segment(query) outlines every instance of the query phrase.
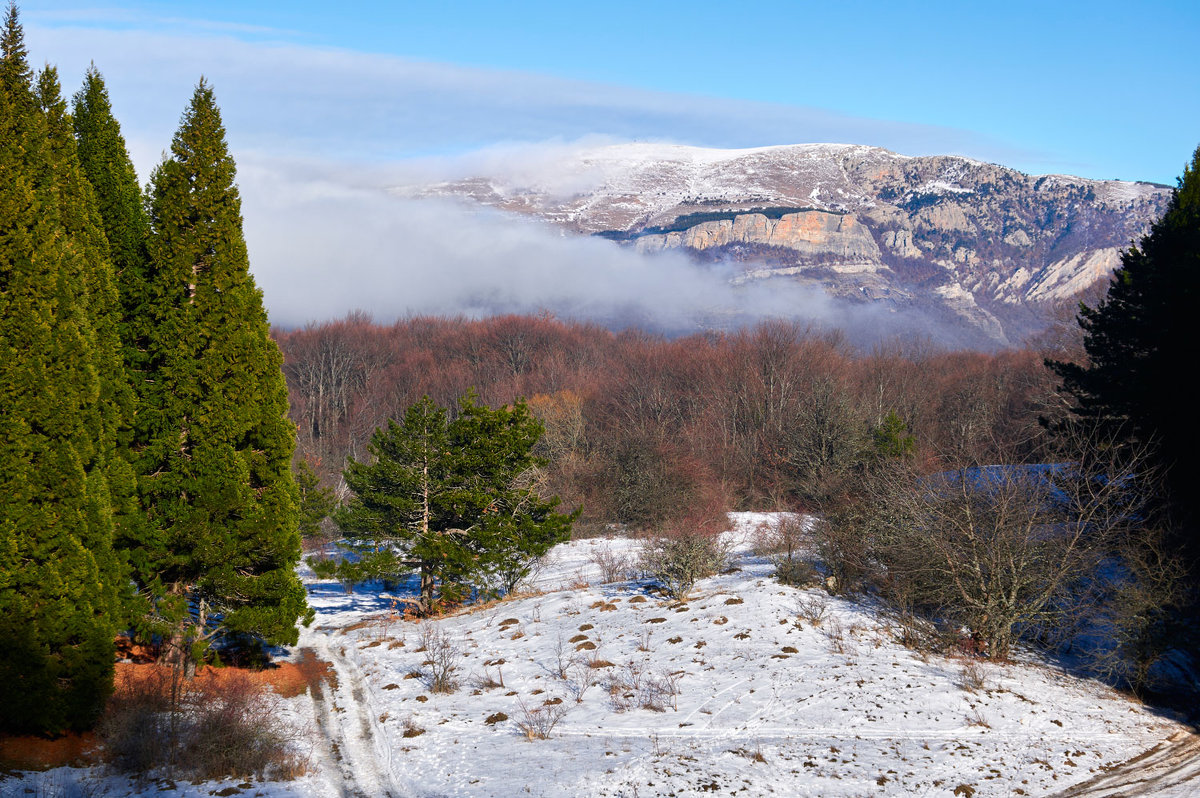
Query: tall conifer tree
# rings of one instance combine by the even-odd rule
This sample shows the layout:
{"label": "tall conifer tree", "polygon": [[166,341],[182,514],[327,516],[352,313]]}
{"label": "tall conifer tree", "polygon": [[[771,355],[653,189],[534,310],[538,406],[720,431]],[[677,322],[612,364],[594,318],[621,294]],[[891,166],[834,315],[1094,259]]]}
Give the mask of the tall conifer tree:
{"label": "tall conifer tree", "polygon": [[82,88],[73,97],[73,121],[80,163],[95,192],[114,270],[126,284],[130,284],[131,270],[140,278],[145,268],[148,225],[137,178],[118,122],[113,115],[109,94],[101,74],[94,64],[88,69]]}
{"label": "tall conifer tree", "polygon": [[1089,364],[1051,363],[1063,380],[1065,390],[1076,398],[1075,415],[1082,424],[1115,442],[1148,447],[1152,459],[1165,475],[1166,494],[1156,498],[1176,526],[1176,535],[1200,578],[1200,503],[1196,499],[1198,435],[1192,396],[1180,387],[1181,376],[1196,364],[1200,354],[1200,338],[1195,333],[1194,317],[1200,298],[1200,151],[1198,147],[1183,173],[1164,214],[1141,240],[1122,254],[1122,265],[1114,274],[1107,295],[1095,308],[1083,306],[1079,317]]}
{"label": "tall conifer tree", "polygon": [[0,729],[49,733],[92,725],[111,687],[113,662],[113,598],[118,572],[111,548],[111,508],[108,467],[113,447],[117,377],[106,319],[95,316],[107,307],[106,285],[111,288],[110,267],[98,248],[90,188],[80,174],[54,71],[44,72],[35,91],[15,7],[10,5],[0,45],[0,253],[0,473],[0,707]]}
{"label": "tall conifer tree", "polygon": [[[98,227],[103,231],[102,246],[113,269],[112,286],[98,286],[97,294],[106,304],[94,314],[105,322],[97,331],[105,337],[106,351],[114,341],[119,351],[110,366],[112,391],[108,392],[117,415],[115,428],[117,447],[109,467],[114,510],[114,541],[119,551],[138,538],[136,530],[145,518],[138,508],[134,470],[130,462],[135,401],[132,387],[143,371],[144,332],[137,325],[140,307],[145,300],[148,223],[137,178],[117,121],[113,116],[107,90],[99,71],[92,65],[86,74],[83,87],[75,94],[72,119],[79,165],[94,193]],[[124,607],[125,614],[136,614],[145,608]],[[122,595],[127,605],[132,596]]]}
{"label": "tall conifer tree", "polygon": [[158,630],[173,644],[165,654],[193,662],[215,634],[252,634],[272,643],[293,643],[297,637],[296,621],[305,613],[304,591],[293,570],[300,553],[296,488],[290,468],[295,429],[287,417],[287,393],[280,352],[271,338],[261,295],[249,273],[234,165],[211,88],[201,79],[174,139],[170,153],[152,174],[147,300],[142,307],[147,349],[146,375],[140,383],[137,431],[139,491],[149,522],[131,553],[140,588],[154,601]]}
{"label": "tall conifer tree", "polygon": [[86,74],[83,86],[74,96],[73,121],[80,163],[95,192],[98,209],[116,279],[123,311],[121,334],[127,368],[132,372],[143,370],[139,355],[144,346],[134,326],[145,298],[146,247],[149,227],[137,178],[118,122],[113,115],[108,92],[100,73],[93,64]]}

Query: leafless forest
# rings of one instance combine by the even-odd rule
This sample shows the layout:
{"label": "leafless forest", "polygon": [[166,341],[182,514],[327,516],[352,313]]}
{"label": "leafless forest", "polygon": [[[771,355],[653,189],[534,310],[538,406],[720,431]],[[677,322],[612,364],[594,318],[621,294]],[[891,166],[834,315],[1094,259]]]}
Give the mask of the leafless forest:
{"label": "leafless forest", "polygon": [[732,509],[765,508],[813,509],[856,489],[856,476],[891,420],[891,434],[911,435],[914,457],[922,472],[988,462],[1042,462],[1048,440],[1039,419],[1058,413],[1054,379],[1042,365],[1047,352],[1027,349],[990,354],[941,350],[922,342],[897,342],[862,352],[847,345],[839,335],[776,321],[733,334],[700,334],[670,339],[635,331],[612,332],[594,325],[562,322],[551,317],[504,316],[481,320],[415,318],[385,326],[355,316],[274,334],[285,354],[293,417],[299,428],[299,453],[334,488],[346,454],[362,457],[372,431],[425,394],[450,408],[470,389],[491,406],[524,398],[546,426],[542,454],[550,461],[542,477],[567,507],[584,506],[583,528],[612,522],[649,529],[691,507],[716,501]]}

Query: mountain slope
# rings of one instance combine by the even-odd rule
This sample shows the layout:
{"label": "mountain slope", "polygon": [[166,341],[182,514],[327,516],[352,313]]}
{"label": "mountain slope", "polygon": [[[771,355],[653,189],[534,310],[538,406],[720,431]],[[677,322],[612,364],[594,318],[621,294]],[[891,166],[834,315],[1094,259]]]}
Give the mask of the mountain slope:
{"label": "mountain slope", "polygon": [[1004,167],[953,156],[911,157],[864,145],[811,144],[739,150],[716,150],[664,144],[630,143],[574,151],[546,159],[539,166],[427,185],[396,188],[407,196],[453,196],[547,221],[577,233],[601,235],[648,253],[680,248],[704,260],[728,260],[747,265],[741,280],[792,279],[819,283],[834,295],[856,302],[877,302],[951,316],[995,346],[1015,342],[1044,324],[1049,305],[1072,297],[1109,274],[1119,261],[1119,251],[1141,235],[1161,212],[1170,193],[1166,186],[1120,181],[1098,181],[1059,175],[1031,176]]}

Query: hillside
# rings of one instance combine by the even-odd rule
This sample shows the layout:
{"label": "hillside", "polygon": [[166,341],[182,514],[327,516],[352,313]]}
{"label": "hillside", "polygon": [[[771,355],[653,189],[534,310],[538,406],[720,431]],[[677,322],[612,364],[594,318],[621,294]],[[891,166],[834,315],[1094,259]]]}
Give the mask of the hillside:
{"label": "hillside", "polygon": [[1170,191],[1164,186],[1122,181],[1100,181],[1059,175],[1031,176],[1000,166],[953,156],[910,157],[867,146],[812,144],[737,150],[716,150],[665,144],[629,143],[548,156],[537,166],[431,184],[395,187],[394,192],[408,197],[450,196],[541,219],[576,233],[603,236],[646,253],[681,248],[703,261],[726,260],[744,265],[740,281],[786,279],[814,283],[846,301],[876,303],[896,309],[915,309],[957,324],[966,336],[999,345],[1015,343],[1042,327],[1053,304],[1072,297],[1108,275],[1118,263],[1119,251],[1141,236],[1164,207]]}
{"label": "hillside", "polygon": [[[736,553],[729,573],[702,581],[687,602],[666,602],[640,580],[602,584],[596,551],[631,557],[634,543],[626,539],[576,541],[554,549],[526,595],[435,621],[402,621],[393,596],[374,589],[347,595],[336,583],[308,580],[310,600],[319,615],[291,656],[330,662],[331,677],[290,702],[280,722],[307,728],[311,772],[295,782],[131,785],[118,777],[83,776],[82,784],[109,795],[410,796],[698,796],[710,794],[860,796],[1060,796],[1132,794],[1170,798],[1194,794],[1200,775],[1197,738],[1182,726],[1099,684],[1080,680],[1027,654],[1008,664],[922,654],[897,644],[898,626],[869,606],[781,585],[770,577],[772,567],[748,550],[753,528],[775,516],[739,512],[729,536]],[[432,660],[453,665],[454,692],[432,691]],[[78,770],[26,777],[24,784],[67,785],[81,782]],[[521,724],[548,727],[548,739],[529,739]]]}

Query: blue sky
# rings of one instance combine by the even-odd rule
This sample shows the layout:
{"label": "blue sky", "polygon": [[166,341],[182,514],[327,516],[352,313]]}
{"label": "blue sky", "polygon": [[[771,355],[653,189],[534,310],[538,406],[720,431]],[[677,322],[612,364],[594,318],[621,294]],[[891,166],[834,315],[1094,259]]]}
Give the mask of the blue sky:
{"label": "blue sky", "polygon": [[909,154],[959,153],[1035,172],[1172,183],[1200,140],[1200,72],[1194,57],[1200,34],[1200,2],[785,2],[774,0],[745,4],[694,2],[351,2],[338,9],[326,2],[78,2],[46,0],[20,4],[32,57],[58,64],[68,90],[93,58],[106,77],[141,170],[166,143],[200,71],[212,78],[235,146],[303,156],[378,161],[461,152],[501,142],[569,141],[595,134],[616,139],[660,139],[711,146],[753,146],[831,140],[880,145]]}
{"label": "blue sky", "polygon": [[67,94],[75,92],[91,60],[102,71],[136,167],[144,181],[167,147],[201,74],[214,86],[238,171],[250,264],[274,322],[290,327],[363,309],[381,320],[426,313],[475,316],[547,309],[577,319],[639,318],[670,329],[689,329],[699,314],[733,311],[742,318],[789,317],[842,328],[938,332],[925,319],[889,316],[873,306],[849,306],[796,282],[733,288],[719,270],[700,269],[679,253],[650,257],[596,238],[565,236],[547,225],[444,201],[403,199],[387,189],[417,181],[486,173],[543,176],[581,146],[640,139],[725,148],[824,142],[878,145],[908,155],[961,154],[1027,171],[1173,183],[1200,140],[1200,73],[1192,55],[1200,36],[1200,3],[1010,2],[757,2],[750,4],[608,0],[602,3],[542,2],[306,2],[107,0],[31,0],[20,5],[31,61],[57,64]]}

